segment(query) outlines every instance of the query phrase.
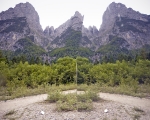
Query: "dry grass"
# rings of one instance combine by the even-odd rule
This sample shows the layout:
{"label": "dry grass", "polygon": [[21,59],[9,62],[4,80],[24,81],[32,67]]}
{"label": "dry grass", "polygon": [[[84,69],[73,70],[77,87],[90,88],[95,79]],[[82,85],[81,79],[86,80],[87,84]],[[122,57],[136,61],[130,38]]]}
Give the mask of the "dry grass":
{"label": "dry grass", "polygon": [[0,100],[5,100],[12,99],[20,97],[36,95],[40,94],[49,93],[50,91],[54,91],[61,90],[59,91],[70,90],[77,89],[79,91],[86,91],[90,90],[98,92],[114,93],[119,94],[123,94],[132,96],[141,97],[149,97],[150,95],[150,85],[139,85],[136,92],[135,93],[134,87],[125,85],[122,85],[114,87],[109,86],[105,85],[100,86],[102,85],[94,84],[90,85],[82,84],[77,86],[76,84],[72,84],[68,85],[63,85],[57,86],[53,85],[53,86],[48,85],[44,85],[38,86],[39,87],[33,89],[24,87],[20,87],[15,89],[11,91],[11,96],[5,87],[0,87]]}
{"label": "dry grass", "polygon": [[101,86],[99,86],[99,90],[102,92],[111,93],[117,94],[121,94],[137,97],[146,97],[150,96],[150,85],[139,85],[136,92],[135,93],[134,87],[125,85],[122,85],[114,87],[109,86],[105,85]]}
{"label": "dry grass", "polygon": [[92,101],[96,101],[100,100],[98,96],[98,93],[97,92],[92,90],[88,90],[81,94],[74,93],[62,94],[62,92],[60,91],[50,92],[48,97],[47,101],[52,102],[56,102],[57,110],[60,111],[71,111],[75,110],[80,111],[89,111],[93,109],[93,106]]}

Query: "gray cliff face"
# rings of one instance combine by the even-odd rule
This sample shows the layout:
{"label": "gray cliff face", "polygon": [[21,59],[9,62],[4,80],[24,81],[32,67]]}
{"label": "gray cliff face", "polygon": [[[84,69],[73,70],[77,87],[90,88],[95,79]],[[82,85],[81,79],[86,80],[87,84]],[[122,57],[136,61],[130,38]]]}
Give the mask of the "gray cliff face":
{"label": "gray cliff face", "polygon": [[83,25],[82,30],[82,37],[81,46],[90,48],[94,50],[96,47],[95,43],[96,41],[97,36],[98,38],[99,33],[98,29],[94,26],[92,27],[90,26],[89,28],[85,28]]}
{"label": "gray cliff face", "polygon": [[[44,31],[44,34],[50,38],[53,39],[51,43],[51,47],[54,48],[58,48],[63,47],[66,45],[62,42],[64,39],[68,39],[65,37],[61,37],[64,36],[68,36],[70,34],[68,30],[69,29],[76,31],[77,31],[81,32],[82,36],[80,40],[80,46],[89,48],[94,49],[95,49],[95,44],[96,44],[95,42],[99,34],[99,33],[98,29],[94,26],[92,27],[86,28],[83,26],[83,22],[84,16],[82,16],[77,10],[74,15],[75,16],[73,16],[68,20],[64,23],[54,30],[54,29],[52,26],[51,28],[47,27],[46,28]],[[71,34],[73,33],[72,31]]]}
{"label": "gray cliff face", "polygon": [[124,5],[120,3],[116,3],[112,2],[108,7],[103,16],[103,22],[99,30],[94,26],[93,27],[85,28],[83,25],[83,21],[84,17],[78,12],[63,24],[54,30],[53,28],[46,28],[44,33],[50,37],[52,41],[50,45],[51,45],[51,49],[56,48],[64,47],[65,45],[63,41],[67,37],[63,37],[67,34],[69,34],[65,32],[70,28],[76,31],[80,31],[82,32],[82,36],[80,42],[80,46],[89,48],[94,51],[96,51],[102,46],[109,44],[112,40],[116,38],[116,37],[125,40],[124,42],[120,43],[120,48],[125,48],[129,50],[136,49],[140,48],[145,45],[150,44],[149,38],[150,36],[150,17],[147,15],[142,14],[133,10],[134,9],[128,8]]}
{"label": "gray cliff face", "polygon": [[28,3],[21,3],[16,5],[15,8],[11,8],[4,12],[1,12],[0,15],[0,39],[1,45],[0,43],[0,48],[4,50],[11,50],[15,51],[17,48],[12,46],[14,46],[14,45],[18,40],[27,36],[34,36],[34,43],[38,45],[41,45],[43,41],[41,40],[41,36],[43,36],[43,31],[39,22],[39,17],[33,6],[31,4],[27,2]]}
{"label": "gray cliff face", "polygon": [[55,29],[52,27],[48,28],[50,27],[46,27],[45,31],[44,29],[44,34],[47,35],[48,38],[51,39],[52,39],[50,48],[55,49],[53,48],[58,48],[66,46],[65,45],[64,41],[63,43],[62,41],[63,41],[69,37],[69,35],[70,37],[72,33],[70,33],[69,29],[75,31],[80,31],[80,32],[82,31],[82,27],[84,16],[82,16],[77,10],[74,15],[75,16],[73,16],[68,20],[57,28]]}
{"label": "gray cliff face", "polygon": [[26,3],[21,3],[16,5],[15,8],[9,8],[7,11],[0,13],[0,20],[4,20],[9,19],[20,17],[26,17],[27,19],[27,23],[28,21],[29,26],[32,30],[34,32],[41,32],[43,31],[40,24],[39,23],[39,18],[38,14],[35,10],[33,6],[29,3],[28,2]]}
{"label": "gray cliff face", "polygon": [[84,15],[83,17],[77,10],[74,15],[64,23],[57,28],[55,30],[53,26],[49,27],[48,25],[43,32],[39,21],[39,17],[33,6],[28,2],[26,3],[21,3],[15,6],[15,8],[11,8],[4,12],[0,12],[0,49],[4,50],[8,50],[15,51],[19,49],[24,49],[21,43],[20,39],[25,39],[21,41],[30,39],[29,43],[32,42],[32,45],[41,46],[46,50],[50,52],[57,48],[67,47],[68,48],[86,48],[94,52],[98,52],[103,53],[107,51],[112,52],[112,47],[117,48],[114,52],[119,51],[127,51],[141,48],[146,45],[150,45],[150,15],[146,15],[135,11],[131,8],[128,8],[124,5],[120,3],[111,3],[107,8],[103,15],[103,21],[101,26],[99,30],[94,26],[90,26],[88,29],[83,26]]}
{"label": "gray cliff face", "polygon": [[3,20],[0,21],[0,41],[1,45],[0,43],[0,48],[4,50],[11,50],[15,51],[17,49],[13,47],[14,45],[19,39],[24,38],[24,37],[29,35],[30,34],[30,30],[25,17],[18,17],[20,18],[15,18],[11,19]]}
{"label": "gray cliff face", "polygon": [[49,42],[50,42],[54,39],[56,35],[55,34],[54,27],[52,25],[51,27],[47,26],[44,31],[45,32],[43,32],[46,38],[48,38]]}
{"label": "gray cliff face", "polygon": [[77,10],[74,15],[75,16],[73,16],[64,23],[57,28],[55,30],[53,26],[50,26],[52,27],[47,26],[44,31],[44,34],[51,37],[51,36],[55,36],[55,38],[59,36],[59,38],[62,34],[63,33],[68,29],[66,28],[70,28],[76,31],[81,31],[82,30],[83,18],[84,18]]}
{"label": "gray cliff face", "polygon": [[49,36],[54,36],[54,27],[52,25],[51,27],[47,26],[44,31],[44,35]]}
{"label": "gray cliff face", "polygon": [[150,16],[134,11],[132,8],[128,8],[124,5],[120,3],[114,3],[114,2],[110,4],[107,9],[104,13],[103,16],[103,20],[102,24],[100,28],[99,35],[99,46],[107,44],[111,41],[109,36],[111,35],[116,36],[122,38],[126,40],[128,44],[128,50],[141,48],[144,45],[149,44],[150,46],[149,36],[150,38]]}

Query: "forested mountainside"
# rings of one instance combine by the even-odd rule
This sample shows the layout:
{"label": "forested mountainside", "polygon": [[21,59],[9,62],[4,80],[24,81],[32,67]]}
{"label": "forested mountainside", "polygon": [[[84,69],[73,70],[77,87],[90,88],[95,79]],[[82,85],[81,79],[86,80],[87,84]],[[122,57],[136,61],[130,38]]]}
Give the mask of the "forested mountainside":
{"label": "forested mountainside", "polygon": [[[111,3],[103,14],[103,21],[99,31],[95,26],[87,28],[83,26],[84,18],[77,10],[73,16],[57,28],[47,26],[45,30],[42,30],[38,14],[32,5],[29,2],[17,4],[14,8],[10,8],[6,11],[0,13],[0,100],[5,100],[28,95],[32,95],[52,92],[55,91],[52,98],[58,97],[59,90],[63,90],[70,85],[74,86],[70,89],[85,90],[89,90],[91,95],[93,96],[92,89],[96,95],[95,91],[99,90],[102,92],[110,92],[143,97],[150,97],[150,28],[150,16],[142,14],[131,9],[120,3]],[[86,99],[88,98],[90,102],[92,100],[85,94]],[[87,102],[82,100],[82,104]],[[73,105],[69,103],[69,105],[74,106],[74,102]],[[62,104],[67,104],[67,101]],[[68,98],[71,102],[72,99]],[[85,109],[84,105],[81,106]],[[81,88],[82,85],[84,89]]]}
{"label": "forested mountainside", "polygon": [[95,26],[87,28],[84,27],[84,17],[77,10],[74,15],[64,23],[57,28],[47,26],[45,30],[42,30],[39,20],[38,14],[34,8],[31,4],[27,2],[28,3],[21,3],[17,5],[13,8],[10,8],[6,11],[0,12],[0,49],[4,52],[2,53],[10,59],[12,59],[15,57],[22,57],[28,60],[34,59],[40,59],[44,61],[50,62],[57,59],[61,57],[69,56],[74,57],[80,56],[89,58],[93,61],[109,61],[113,62],[119,59],[128,59],[126,60],[134,59],[141,54],[145,54],[145,57],[149,57],[150,49],[150,15],[145,15],[133,10],[132,8],[128,8],[124,5],[120,3],[111,3],[107,8],[103,15],[103,21],[101,26],[98,30]]}

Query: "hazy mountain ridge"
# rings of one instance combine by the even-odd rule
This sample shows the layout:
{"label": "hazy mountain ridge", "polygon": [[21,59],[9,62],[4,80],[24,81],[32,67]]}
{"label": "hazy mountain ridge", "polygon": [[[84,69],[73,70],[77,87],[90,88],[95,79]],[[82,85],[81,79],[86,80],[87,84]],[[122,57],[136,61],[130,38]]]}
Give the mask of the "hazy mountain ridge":
{"label": "hazy mountain ridge", "polygon": [[15,44],[19,39],[28,37],[29,36],[33,36],[33,39],[32,39],[35,45],[41,46],[42,45],[44,40],[43,40],[45,36],[44,37],[43,31],[40,24],[39,19],[38,13],[36,12],[34,8],[31,4],[27,2],[28,3],[22,3],[18,4],[13,8],[9,8],[7,11],[0,13],[0,22],[1,26],[0,33],[0,40],[1,44],[0,46],[2,50],[9,50],[14,51],[16,50],[16,46]]}
{"label": "hazy mountain ridge", "polygon": [[[98,58],[106,54],[123,52],[128,53],[128,51],[139,49],[145,46],[150,45],[150,15],[146,15],[135,11],[131,8],[128,8],[124,5],[120,3],[111,3],[106,10],[103,15],[103,21],[99,31],[95,26],[87,28],[83,25],[84,16],[77,11],[76,11],[74,15],[64,23],[57,28],[47,26],[43,32],[39,21],[39,17],[33,6],[28,2],[26,3],[21,3],[15,6],[15,8],[11,8],[4,12],[0,12],[0,49],[5,50],[15,51],[24,49],[26,44],[20,44],[20,39],[22,42],[22,39],[31,41],[30,44],[31,45],[35,44],[37,46],[31,53],[35,50],[41,54],[46,54],[46,50],[50,56],[55,57],[66,56],[67,54],[73,56],[78,54],[83,56],[90,57],[94,56],[94,53],[98,53]],[[45,52],[38,47],[42,46]]]}
{"label": "hazy mountain ridge", "polygon": [[[49,27],[49,26],[44,30],[44,34],[49,38],[54,39],[49,43],[51,43],[49,47],[52,49],[63,47],[65,46],[63,40],[64,42],[64,40],[69,38],[69,36],[72,36],[73,32],[69,33],[68,29],[69,28],[70,30],[79,31],[81,32],[82,31],[82,27],[84,15],[83,17],[77,10],[74,15],[75,16],[73,16],[64,23],[57,28],[55,30],[53,26]],[[67,30],[68,32],[66,32]],[[66,34],[68,35],[65,35]]]}
{"label": "hazy mountain ridge", "polygon": [[120,37],[124,39],[128,42],[129,46],[128,48],[129,50],[133,49],[137,49],[142,47],[142,46],[146,44],[150,44],[150,39],[149,41],[150,33],[150,16],[143,14],[140,13],[135,11],[131,8],[126,8],[126,6],[120,3],[116,4],[117,3],[113,3],[109,5],[107,9],[104,13],[103,18],[103,22],[100,29],[100,33],[99,35],[102,42],[101,44],[106,44],[110,41],[109,36],[110,35],[112,35]]}

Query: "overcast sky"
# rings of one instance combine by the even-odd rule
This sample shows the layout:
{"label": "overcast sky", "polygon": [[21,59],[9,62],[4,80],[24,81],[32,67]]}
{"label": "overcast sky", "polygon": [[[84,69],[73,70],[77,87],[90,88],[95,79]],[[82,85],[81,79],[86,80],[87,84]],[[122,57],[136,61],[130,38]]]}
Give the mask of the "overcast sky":
{"label": "overcast sky", "polygon": [[119,3],[125,4],[127,8],[131,7],[133,9],[142,13],[150,15],[150,0],[0,0],[0,12],[4,11],[12,7],[14,8],[16,4],[28,2],[32,4],[35,9],[38,13],[40,18],[40,22],[42,26],[42,27],[44,30],[46,26],[54,26],[54,28],[56,28],[63,23],[69,19],[70,19],[70,17],[74,15],[75,11],[79,11],[83,16],[84,14],[84,23],[83,23],[85,27],[93,26],[93,25],[97,27],[99,29],[102,22],[102,17],[104,12],[110,3],[114,2]]}

